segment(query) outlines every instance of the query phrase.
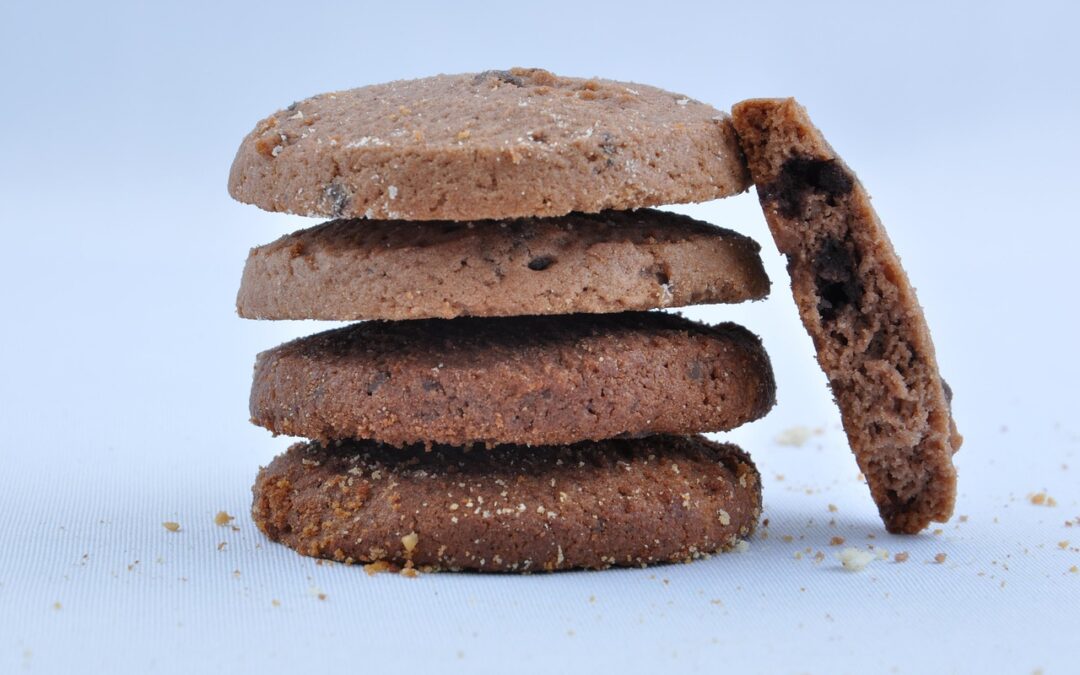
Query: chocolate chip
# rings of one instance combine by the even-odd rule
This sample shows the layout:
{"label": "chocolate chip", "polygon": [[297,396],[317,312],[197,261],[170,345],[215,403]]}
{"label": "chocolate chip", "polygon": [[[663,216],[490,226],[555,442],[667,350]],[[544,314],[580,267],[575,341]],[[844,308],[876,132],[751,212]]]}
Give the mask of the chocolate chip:
{"label": "chocolate chip", "polygon": [[383,384],[390,380],[391,376],[389,372],[385,371],[378,371],[372,378],[365,390],[369,396],[373,395]]}
{"label": "chocolate chip", "polygon": [[336,218],[343,215],[351,200],[351,195],[345,187],[338,183],[332,183],[324,189],[324,194],[326,198],[330,202],[331,212],[332,216]]}
{"label": "chocolate chip", "polygon": [[537,271],[542,271],[547,269],[556,262],[556,257],[548,255],[533,257],[527,265],[530,270]]}
{"label": "chocolate chip", "polygon": [[494,78],[502,82],[516,86],[521,87],[525,85],[524,80],[507,70],[488,70],[477,74],[474,78],[474,83],[479,84],[490,78]]}
{"label": "chocolate chip", "polygon": [[704,379],[705,369],[704,365],[699,361],[694,361],[690,364],[689,371],[689,376],[691,380],[700,381]]}
{"label": "chocolate chip", "polygon": [[432,378],[422,377],[421,380],[421,386],[424,391],[429,392],[442,392],[444,391],[443,387],[439,381]]}
{"label": "chocolate chip", "polygon": [[823,322],[833,321],[845,307],[858,304],[862,295],[862,287],[856,272],[857,262],[844,244],[837,239],[827,239],[814,257],[815,283],[818,299],[818,312]]}
{"label": "chocolate chip", "polygon": [[941,377],[941,382],[946,400],[947,404],[951,405],[953,398],[953,392],[949,384]]}
{"label": "chocolate chip", "polygon": [[616,144],[614,135],[609,132],[601,132],[599,135],[600,140],[599,147],[604,154],[610,156],[614,155],[618,151],[618,147]]}
{"label": "chocolate chip", "polygon": [[811,193],[825,195],[834,206],[836,198],[850,193],[854,185],[854,181],[848,170],[835,160],[828,160],[796,156],[789,159],[784,163],[777,178],[762,189],[762,198],[776,203],[780,212],[784,217],[791,218],[798,216],[805,206],[806,196]]}

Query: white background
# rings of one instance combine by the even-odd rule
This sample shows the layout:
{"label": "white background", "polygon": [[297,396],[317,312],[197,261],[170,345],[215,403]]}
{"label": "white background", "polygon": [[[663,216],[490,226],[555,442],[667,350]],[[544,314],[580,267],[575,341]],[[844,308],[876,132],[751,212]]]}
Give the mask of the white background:
{"label": "white background", "polygon": [[[4,3],[0,13],[0,247],[0,317],[0,673],[369,671],[442,672],[598,672],[731,671],[772,673],[1077,672],[1080,589],[1080,528],[1063,524],[1080,515],[1076,272],[1080,96],[1077,83],[1076,12],[1066,3],[739,3],[573,3],[326,6],[308,2],[108,4]],[[263,540],[247,515],[254,472],[288,444],[247,423],[247,391],[255,352],[322,325],[241,321],[232,304],[247,248],[309,223],[230,201],[225,180],[237,144],[257,120],[283,105],[318,92],[405,77],[513,66],[538,65],[562,74],[637,80],[726,107],[745,96],[796,95],[868,187],[924,303],[966,443],[957,458],[961,478],[958,517],[935,533],[901,539],[885,535],[848,449],[753,194],[681,210],[757,237],[775,288],[770,300],[746,306],[694,308],[693,318],[738,320],[762,335],[776,368],[780,402],[770,417],[726,435],[751,450],[764,475],[768,539],[755,538],[748,553],[656,569],[529,576],[428,575],[414,580],[316,563]],[[911,554],[907,564],[876,562],[858,575],[839,570],[831,537]],[[774,439],[793,425],[826,430],[801,447],[780,446]],[[221,509],[235,515],[238,532],[213,525]],[[1044,490],[1058,506],[1033,506],[1027,496]],[[807,547],[827,554],[821,563],[793,557]]]}

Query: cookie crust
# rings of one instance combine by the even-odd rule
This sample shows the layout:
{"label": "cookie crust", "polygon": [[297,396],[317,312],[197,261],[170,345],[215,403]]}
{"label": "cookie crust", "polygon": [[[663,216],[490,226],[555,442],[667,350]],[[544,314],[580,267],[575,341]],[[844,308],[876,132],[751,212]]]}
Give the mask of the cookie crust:
{"label": "cookie crust", "polygon": [[265,534],[305,555],[359,563],[383,561],[397,566],[494,572],[523,572],[641,565],[688,560],[729,548],[752,533],[761,511],[760,477],[748,456],[734,445],[714,443],[699,436],[654,436],[650,438],[536,448],[499,447],[494,449],[437,447],[426,453],[422,447],[393,448],[366,441],[349,441],[327,447],[314,443],[298,443],[259,472],[254,488],[253,518]]}
{"label": "cookie crust", "polygon": [[839,407],[850,444],[889,532],[917,533],[932,521],[945,522],[952,514],[956,493],[956,474],[951,457],[963,441],[951,416],[951,391],[939,375],[933,343],[920,305],[865,189],[813,125],[804,108],[792,99],[758,99],[741,102],[733,107],[733,118],[766,218],[779,250],[787,257],[794,297]]}
{"label": "cookie crust", "polygon": [[755,242],[749,238],[675,213],[644,209],[505,221],[429,222],[338,220],[299,231],[252,250],[246,263],[237,302],[239,316],[257,319],[388,320],[581,313],[605,313],[709,303],[732,303],[765,297],[770,287]]}
{"label": "cookie crust", "polygon": [[704,103],[650,86],[606,80],[560,77],[541,69],[517,68],[393,82],[319,95],[290,105],[258,123],[240,145],[229,175],[229,193],[238,200],[268,210],[318,217],[417,220],[468,220],[547,216],[710,200],[744,191],[750,183],[728,115]]}
{"label": "cookie crust", "polygon": [[629,312],[620,314],[366,322],[301,338],[257,355],[250,405],[252,421],[274,432],[325,441],[352,438],[372,439],[398,446],[416,443],[554,445],[624,436],[728,430],[764,415],[775,403],[775,385],[769,360],[757,337],[735,323],[709,326],[661,312]]}

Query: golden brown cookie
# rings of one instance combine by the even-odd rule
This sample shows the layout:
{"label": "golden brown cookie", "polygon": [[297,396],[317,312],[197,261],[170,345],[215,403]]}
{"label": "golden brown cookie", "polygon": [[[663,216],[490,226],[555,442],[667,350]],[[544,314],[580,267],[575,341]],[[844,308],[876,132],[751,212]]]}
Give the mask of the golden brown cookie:
{"label": "golden brown cookie", "polygon": [[847,436],[889,532],[916,533],[933,521],[944,522],[952,515],[956,492],[956,474],[951,458],[962,442],[951,415],[951,392],[939,374],[932,340],[916,295],[862,184],[831,148],[800,105],[792,99],[756,99],[736,104],[732,115],[769,226],[780,251],[787,256],[793,294],[841,412]]}
{"label": "golden brown cookie", "polygon": [[678,214],[646,209],[502,221],[428,222],[340,220],[299,231],[250,251],[237,300],[238,313],[245,318],[346,320],[439,318],[611,312],[758,299],[766,295],[770,286],[758,253],[759,245],[747,237]]}
{"label": "golden brown cookie", "polygon": [[748,188],[748,178],[728,116],[704,103],[650,86],[604,80],[559,77],[541,69],[516,68],[386,83],[319,95],[289,106],[258,123],[239,148],[230,173],[229,192],[237,200],[271,210],[319,217],[418,220],[467,220],[546,216],[709,200],[741,192]]}
{"label": "golden brown cookie", "polygon": [[621,436],[727,430],[764,415],[775,403],[775,386],[769,360],[757,337],[734,323],[710,326],[661,312],[630,312],[613,314],[534,317],[430,319],[398,322],[365,322],[295,340],[258,355],[250,401],[252,421],[275,432],[321,440],[364,438],[399,446],[416,443],[556,445]]}
{"label": "golden brown cookie", "polygon": [[439,446],[428,452],[421,447],[391,448],[368,441],[349,441],[325,447],[315,443],[297,443],[260,472],[254,487],[253,518],[263,533],[303,554],[349,562],[386,562],[394,565],[459,570],[518,572],[640,565],[688,560],[733,546],[753,531],[761,510],[760,477],[747,455],[733,445],[713,443],[699,436],[654,436],[635,440],[613,440],[556,447],[468,449]]}

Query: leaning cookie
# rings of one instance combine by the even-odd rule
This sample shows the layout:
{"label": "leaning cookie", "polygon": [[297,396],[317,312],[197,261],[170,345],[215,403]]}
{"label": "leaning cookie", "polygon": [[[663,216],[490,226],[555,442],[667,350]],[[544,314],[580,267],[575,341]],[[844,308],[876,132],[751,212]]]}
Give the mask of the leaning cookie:
{"label": "leaning cookie", "polygon": [[558,77],[542,69],[516,69],[475,74],[445,75],[369,86],[316,96],[294,104],[261,121],[243,142],[230,169],[229,192],[235,199],[267,209],[311,216],[414,220],[468,220],[544,216],[710,200],[744,191],[750,182],[728,116],[705,103],[649,86],[607,80]]}
{"label": "leaning cookie", "polygon": [[421,447],[398,449],[363,441],[348,441],[325,447],[313,442],[296,444],[260,472],[254,487],[253,519],[266,535],[306,555],[348,562],[377,562],[439,569],[514,572],[641,565],[688,560],[734,546],[753,531],[761,509],[760,477],[747,455],[733,445],[713,443],[699,436],[656,436],[634,440],[614,440],[557,447],[470,449],[439,446],[428,452]]}
{"label": "leaning cookie", "polygon": [[432,319],[400,322],[366,322],[301,338],[262,353],[257,358],[250,402],[252,421],[276,433],[322,440],[366,438],[398,446],[416,443],[556,445],[621,436],[727,430],[763,416],[775,403],[775,385],[769,359],[756,335],[733,323],[710,326],[661,312],[628,312],[616,314],[533,317]]}
{"label": "leaning cookie", "polygon": [[780,251],[787,256],[794,297],[840,409],[848,438],[889,532],[916,533],[933,521],[944,522],[952,514],[956,492],[956,474],[951,458],[962,442],[951,416],[951,392],[939,375],[934,348],[922,309],[864,188],[811,122],[804,109],[792,99],[760,99],[741,102],[733,108],[733,118],[768,223]]}
{"label": "leaning cookie", "polygon": [[613,312],[759,299],[767,295],[770,286],[759,256],[759,245],[748,237],[671,212],[646,209],[503,221],[443,222],[370,221],[338,220],[300,231],[250,251],[237,300],[238,313],[245,318],[339,320],[440,318]]}

